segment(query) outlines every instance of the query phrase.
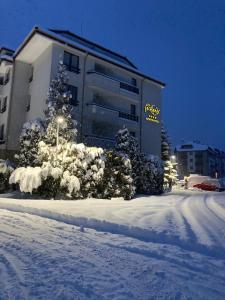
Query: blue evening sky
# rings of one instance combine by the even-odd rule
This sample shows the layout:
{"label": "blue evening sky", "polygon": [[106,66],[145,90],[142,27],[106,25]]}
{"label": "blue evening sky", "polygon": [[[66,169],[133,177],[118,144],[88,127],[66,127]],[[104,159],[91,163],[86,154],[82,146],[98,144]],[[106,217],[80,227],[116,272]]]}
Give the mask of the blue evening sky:
{"label": "blue evening sky", "polygon": [[163,93],[163,115],[165,124],[174,145],[178,143],[183,139],[188,140],[196,140],[225,149],[225,0],[104,0],[66,0],[62,1],[54,0],[0,0],[1,17],[0,26],[0,45],[16,48],[35,24],[44,28],[58,28],[67,29],[125,55],[135,63],[141,71],[168,84]]}

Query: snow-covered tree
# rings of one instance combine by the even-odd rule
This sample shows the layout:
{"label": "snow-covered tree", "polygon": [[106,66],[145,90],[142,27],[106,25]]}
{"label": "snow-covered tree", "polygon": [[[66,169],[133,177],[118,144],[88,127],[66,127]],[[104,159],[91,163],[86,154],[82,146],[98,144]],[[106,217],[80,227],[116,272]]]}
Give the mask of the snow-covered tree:
{"label": "snow-covered tree", "polygon": [[131,135],[126,127],[123,127],[123,129],[119,130],[116,136],[116,150],[121,153],[125,154],[131,160],[132,174],[133,182],[137,193],[158,194],[162,193],[162,189],[163,175],[161,163],[159,159],[147,158],[145,154],[141,153],[136,138]]}
{"label": "snow-covered tree", "polygon": [[[76,127],[76,121],[73,119],[71,114],[72,110],[72,105],[71,107],[70,102],[72,95],[67,86],[68,80],[66,68],[61,59],[58,64],[58,69],[56,77],[52,79],[50,84],[47,101],[47,108],[45,112],[46,125],[46,129],[45,142],[55,147],[56,143],[57,135],[59,138],[59,143],[74,142],[76,137],[77,132]],[[59,124],[59,120],[62,122]],[[56,133],[58,129],[58,134]]]}
{"label": "snow-covered tree", "polygon": [[38,165],[38,145],[42,138],[43,138],[44,132],[44,125],[43,120],[39,119],[35,119],[35,120],[24,123],[20,137],[20,146],[19,153],[15,155],[16,160],[18,161],[18,167],[34,166]]}
{"label": "snow-covered tree", "polygon": [[134,196],[135,192],[135,188],[133,183],[132,174],[132,169],[131,164],[129,158],[125,155],[114,150],[110,150],[105,152],[105,164],[104,175],[103,179],[100,183],[98,190],[102,198],[122,197],[127,200],[129,200]]}
{"label": "snow-covered tree", "polygon": [[161,160],[157,157],[152,155],[147,158],[147,157],[144,158],[143,167],[141,174],[141,177],[140,192],[146,194],[161,194],[163,191],[163,166]]}
{"label": "snow-covered tree", "polygon": [[126,155],[130,159],[132,170],[132,174],[133,182],[136,188],[137,192],[139,191],[140,181],[140,177],[141,171],[143,167],[142,165],[143,161],[143,155],[140,151],[138,144],[137,139],[131,135],[128,129],[124,126],[123,128],[119,130],[115,138],[116,140],[116,144],[115,149],[118,153],[122,153]]}
{"label": "snow-covered tree", "polygon": [[168,135],[163,125],[162,124],[161,131],[161,153],[164,169],[164,188],[167,189],[171,189],[174,184],[176,183],[177,179],[177,173],[176,166],[177,164],[173,161],[171,159],[171,147]]}

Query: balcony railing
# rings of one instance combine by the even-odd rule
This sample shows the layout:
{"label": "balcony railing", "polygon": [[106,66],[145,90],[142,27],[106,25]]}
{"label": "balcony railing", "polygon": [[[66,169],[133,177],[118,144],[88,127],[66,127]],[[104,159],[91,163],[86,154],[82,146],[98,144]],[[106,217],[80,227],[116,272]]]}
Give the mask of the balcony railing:
{"label": "balcony railing", "polygon": [[113,111],[118,113],[118,117],[120,118],[127,119],[133,121],[138,122],[138,118],[139,119],[137,115],[130,114],[125,112],[123,112],[117,109],[106,106],[93,102],[91,103],[86,104],[89,105],[93,105],[104,109]]}
{"label": "balcony railing", "polygon": [[126,90],[133,93],[138,94],[139,94],[139,89],[135,86],[126,82],[121,81],[118,79],[109,75],[96,71],[88,71],[87,74],[96,74],[100,76],[102,76],[109,79],[114,81],[119,82],[120,86],[121,89]]}
{"label": "balcony railing", "polygon": [[123,89],[128,90],[126,91],[132,92],[138,94],[139,94],[139,89],[135,86],[122,82],[120,82],[120,88]]}
{"label": "balcony railing", "polygon": [[85,135],[85,142],[90,146],[97,146],[105,148],[113,148],[115,145],[115,139],[108,137],[95,135],[93,134],[88,134],[90,135]]}
{"label": "balcony railing", "polygon": [[138,122],[138,116],[136,115],[126,113],[122,112],[119,112],[119,117],[122,118]]}

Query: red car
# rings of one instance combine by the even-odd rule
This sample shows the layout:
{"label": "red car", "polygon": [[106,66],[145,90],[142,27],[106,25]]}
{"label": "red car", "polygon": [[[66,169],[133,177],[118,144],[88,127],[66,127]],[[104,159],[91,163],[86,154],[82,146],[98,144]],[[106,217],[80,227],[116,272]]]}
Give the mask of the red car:
{"label": "red car", "polygon": [[224,191],[225,189],[225,188],[218,179],[210,179],[212,180],[207,180],[202,182],[202,183],[194,185],[194,187],[202,190],[209,191],[219,191],[217,192]]}

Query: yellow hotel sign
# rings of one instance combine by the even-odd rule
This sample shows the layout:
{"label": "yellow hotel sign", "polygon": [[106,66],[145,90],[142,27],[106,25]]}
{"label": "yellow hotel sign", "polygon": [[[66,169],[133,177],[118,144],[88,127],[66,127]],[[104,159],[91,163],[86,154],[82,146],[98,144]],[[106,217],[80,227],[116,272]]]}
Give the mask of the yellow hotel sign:
{"label": "yellow hotel sign", "polygon": [[157,106],[150,104],[146,104],[144,109],[146,114],[147,111],[148,115],[146,118],[147,121],[149,121],[153,122],[158,123],[160,122],[158,118],[159,114],[160,114],[160,110]]}

